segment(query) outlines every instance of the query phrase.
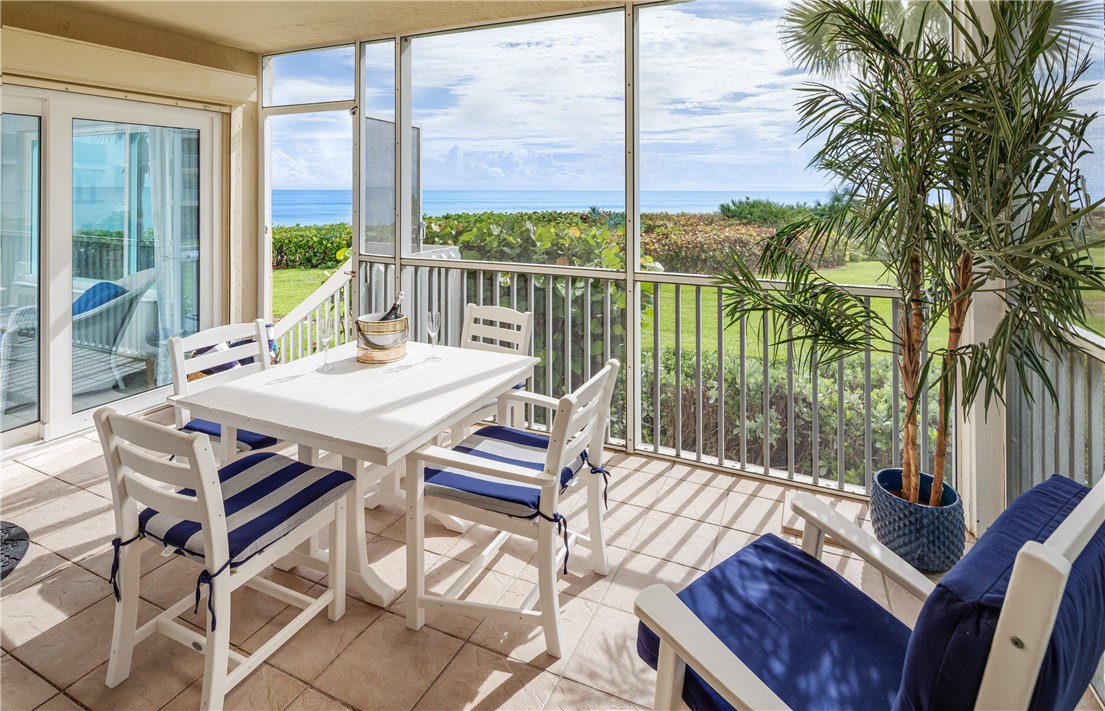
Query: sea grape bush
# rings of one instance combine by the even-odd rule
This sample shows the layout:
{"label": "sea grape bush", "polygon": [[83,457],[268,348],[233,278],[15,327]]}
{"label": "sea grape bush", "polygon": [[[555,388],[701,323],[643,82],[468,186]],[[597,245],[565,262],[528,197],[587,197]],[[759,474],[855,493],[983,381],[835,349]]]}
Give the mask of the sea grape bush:
{"label": "sea grape bush", "polygon": [[273,268],[279,269],[294,268],[336,268],[339,264],[337,256],[342,249],[349,249],[352,245],[352,227],[350,223],[333,223],[321,225],[309,225],[279,226],[273,228],[273,245],[272,250]]}

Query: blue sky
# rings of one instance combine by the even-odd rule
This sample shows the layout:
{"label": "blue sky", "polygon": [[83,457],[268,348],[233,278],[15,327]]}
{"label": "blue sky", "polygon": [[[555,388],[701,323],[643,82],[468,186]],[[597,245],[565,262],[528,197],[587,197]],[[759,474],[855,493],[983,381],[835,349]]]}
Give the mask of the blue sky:
{"label": "blue sky", "polygon": [[[624,184],[624,58],[622,13],[614,12],[420,38],[413,41],[413,118],[422,128],[423,189],[621,190]],[[805,168],[813,150],[796,134],[795,87],[810,78],[790,65],[778,40],[778,20],[785,2],[736,0],[728,2],[692,2],[641,9],[639,29],[641,187],[645,190],[825,190],[827,181]],[[272,182],[274,188],[348,189],[350,185],[350,117],[343,113],[277,118],[272,125],[273,149]],[[354,57],[350,47],[276,58],[276,103],[351,98]],[[391,43],[369,46],[365,67],[366,114],[391,118],[394,92]],[[1105,162],[1098,155],[1088,167],[1092,186],[1105,193]],[[1105,92],[1099,87],[1084,97],[1085,110],[1102,110]],[[1105,148],[1105,120],[1094,125],[1094,144]],[[1093,48],[1099,63],[1092,78],[1102,78],[1102,42]]]}

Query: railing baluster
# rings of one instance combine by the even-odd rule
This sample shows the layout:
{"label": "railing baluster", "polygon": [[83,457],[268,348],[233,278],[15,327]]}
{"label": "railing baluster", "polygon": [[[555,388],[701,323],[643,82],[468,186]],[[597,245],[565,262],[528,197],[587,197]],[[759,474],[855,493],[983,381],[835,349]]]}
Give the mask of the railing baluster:
{"label": "railing baluster", "polygon": [[818,361],[816,348],[811,346],[811,394],[812,398],[811,415],[811,440],[812,480],[815,485],[820,484],[820,423],[819,400],[819,373],[820,365]]}
{"label": "railing baluster", "polygon": [[[1078,480],[1084,483],[1089,479],[1087,468],[1086,447],[1086,436],[1088,413],[1086,405],[1088,394],[1086,384],[1086,377],[1091,359],[1087,356],[1076,352],[1071,352],[1074,357],[1073,370],[1073,381],[1071,385],[1073,412],[1071,422],[1072,426],[1071,437],[1071,470]],[[1018,390],[1010,399],[1020,404],[1023,396]]]}
{"label": "railing baluster", "polygon": [[683,453],[682,440],[682,364],[681,329],[681,288],[679,284],[675,284],[674,289],[675,299],[674,303],[675,313],[675,422],[674,442],[675,455],[681,458]]}
{"label": "railing baluster", "polygon": [[739,340],[740,348],[740,395],[739,399],[740,407],[740,454],[741,468],[747,469],[748,453],[748,442],[747,431],[748,427],[747,406],[747,321],[743,316],[740,320]]}
{"label": "railing baluster", "polygon": [[662,285],[656,281],[653,285],[653,431],[653,451],[659,453],[661,444],[661,419],[660,397],[661,389],[660,385],[661,371],[660,367],[661,357],[660,325],[661,297]]}
{"label": "railing baluster", "polygon": [[771,428],[770,375],[770,330],[769,313],[765,311],[761,320],[762,358],[762,414],[763,418],[762,429],[763,444],[762,453],[763,474],[767,475],[771,473],[771,441],[770,436]]}
{"label": "railing baluster", "polygon": [[563,333],[564,353],[564,392],[569,393],[573,391],[572,378],[572,316],[571,312],[572,306],[572,280],[571,276],[564,276],[565,287],[564,295],[564,329]]}
{"label": "railing baluster", "polygon": [[[546,374],[544,395],[552,396],[553,380],[553,319],[554,309],[552,297],[553,291],[553,275],[546,275],[546,294],[545,303],[546,315],[545,322],[546,328],[545,355]],[[551,433],[552,417],[552,410],[545,407],[545,426]]]}
{"label": "railing baluster", "polygon": [[793,326],[789,322],[787,328],[787,453],[787,473],[788,479],[793,480],[795,475],[795,413],[794,390],[794,361]]}
{"label": "railing baluster", "polygon": [[892,385],[891,389],[892,405],[892,467],[901,467],[901,411],[899,357],[898,329],[900,317],[899,311],[900,307],[898,298],[894,296],[891,300],[892,311],[891,326],[893,332],[892,343],[891,377]]}
{"label": "railing baluster", "polygon": [[[1043,398],[1037,401],[1036,406],[1043,410],[1042,438],[1041,479],[1047,476],[1050,472],[1055,470],[1056,450],[1055,443],[1055,404],[1046,390]],[[1045,354],[1045,370],[1050,371],[1049,375],[1054,388],[1055,376],[1055,358]]]}
{"label": "railing baluster", "polygon": [[845,445],[846,437],[844,419],[844,363],[842,359],[837,361],[837,440],[836,444],[837,454],[837,488],[842,490],[844,486],[845,460]]}
{"label": "railing baluster", "polygon": [[[1066,474],[1071,471],[1070,465],[1071,459],[1070,454],[1072,441],[1070,415],[1071,407],[1069,385],[1070,387],[1071,360],[1056,362],[1056,376],[1055,381],[1058,404],[1057,455],[1056,471]],[[1077,356],[1073,352],[1069,354],[1072,358]]]}
{"label": "railing baluster", "polygon": [[[872,365],[871,348],[872,336],[870,323],[866,326],[865,339],[866,347],[864,355],[864,447],[865,493],[870,493],[873,479],[872,461],[873,457],[872,412]],[[866,309],[871,311],[871,297],[865,297],[864,301]]]}
{"label": "railing baluster", "polygon": [[583,358],[583,382],[590,380],[592,373],[592,358],[591,354],[592,334],[591,324],[592,320],[591,313],[591,288],[592,280],[589,278],[584,278],[584,303],[581,315],[584,321]]}
{"label": "railing baluster", "polygon": [[1105,393],[1103,393],[1103,363],[1093,358],[1087,358],[1088,374],[1089,412],[1094,414],[1089,424],[1089,451],[1088,460],[1091,484],[1096,484],[1105,469]]}
{"label": "railing baluster", "polygon": [[719,465],[725,465],[725,447],[726,443],[725,416],[725,410],[724,406],[725,400],[724,329],[723,291],[719,287],[716,291],[717,299],[717,376],[718,380],[717,389],[717,428],[718,446],[717,453]]}
{"label": "railing baluster", "polygon": [[703,453],[703,412],[704,400],[702,366],[702,294],[700,285],[695,285],[695,336],[696,342],[695,371],[695,452],[697,461],[702,461]]}

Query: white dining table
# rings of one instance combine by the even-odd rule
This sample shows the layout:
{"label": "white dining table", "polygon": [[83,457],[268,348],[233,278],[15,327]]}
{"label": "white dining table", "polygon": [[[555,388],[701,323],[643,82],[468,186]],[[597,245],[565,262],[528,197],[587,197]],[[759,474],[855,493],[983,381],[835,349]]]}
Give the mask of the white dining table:
{"label": "white dining table", "polygon": [[[236,429],[245,429],[299,444],[299,459],[315,465],[318,449],[341,456],[342,469],[356,476],[356,501],[362,501],[367,484],[377,480],[415,450],[452,425],[478,411],[492,399],[529,377],[538,359],[528,356],[437,346],[438,361],[429,361],[430,345],[409,342],[405,358],[388,364],[368,365],[357,362],[354,342],[330,350],[331,371],[318,372],[324,355],[318,354],[280,365],[192,394],[168,398],[186,409],[194,416],[222,424],[223,463],[236,457]],[[368,565],[363,506],[353,506],[348,509],[348,581],[366,601],[383,607],[391,603],[399,592],[381,579]],[[314,552],[293,553],[294,562],[325,568],[325,558]]]}

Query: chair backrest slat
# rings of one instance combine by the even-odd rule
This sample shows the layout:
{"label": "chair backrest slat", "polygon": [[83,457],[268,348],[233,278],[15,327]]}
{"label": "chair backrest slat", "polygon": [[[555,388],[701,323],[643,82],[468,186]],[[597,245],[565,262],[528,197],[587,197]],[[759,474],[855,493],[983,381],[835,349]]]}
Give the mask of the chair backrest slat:
{"label": "chair backrest slat", "polygon": [[[124,416],[107,407],[96,411],[94,418],[106,459],[115,510],[117,534],[123,541],[131,538],[138,532],[138,505],[142,504],[163,513],[201,523],[203,534],[205,564],[210,573],[218,570],[229,555],[226,521],[218,471],[209,438],[204,434],[187,433],[135,418]],[[185,459],[170,462],[156,455],[173,455]],[[194,497],[178,493],[177,488],[195,491]]]}
{"label": "chair backrest slat", "polygon": [[[169,339],[169,350],[172,369],[174,395],[180,396],[202,391],[217,384],[269,368],[270,362],[267,330],[263,319],[258,319],[250,323],[234,324],[218,326],[183,337],[175,336]],[[202,371],[225,366],[252,357],[252,363],[231,368],[189,382],[189,377]],[[176,423],[178,428],[184,426],[188,420],[186,409],[176,406]],[[194,355],[189,355],[200,349],[213,348],[224,345],[223,350],[210,350]],[[240,341],[248,341],[239,345],[229,346]]]}
{"label": "chair backrest slat", "polygon": [[510,308],[495,306],[479,306],[471,303],[466,305],[461,337],[461,347],[482,351],[528,354],[532,352],[532,334],[533,316],[532,312],[519,312]]}
{"label": "chair backrest slat", "polygon": [[611,400],[621,363],[612,358],[598,373],[572,393],[561,398],[553,422],[548,455],[545,468],[547,474],[559,476],[561,469],[574,463],[583,450],[587,450],[590,462],[596,466],[602,463],[602,451]]}

